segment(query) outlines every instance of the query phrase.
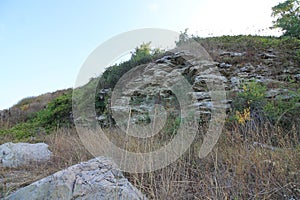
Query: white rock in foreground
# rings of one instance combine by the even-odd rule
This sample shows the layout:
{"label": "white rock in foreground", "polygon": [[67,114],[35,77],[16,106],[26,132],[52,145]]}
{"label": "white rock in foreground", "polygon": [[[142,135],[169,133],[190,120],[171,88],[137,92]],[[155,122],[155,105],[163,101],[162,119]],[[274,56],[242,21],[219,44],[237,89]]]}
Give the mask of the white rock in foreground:
{"label": "white rock in foreground", "polygon": [[0,164],[4,167],[17,167],[37,162],[44,162],[50,159],[52,153],[49,151],[48,146],[47,144],[43,143],[29,144],[31,143],[12,143],[11,142],[0,145]]}
{"label": "white rock in foreground", "polygon": [[86,162],[75,165],[42,179],[14,192],[4,199],[11,200],[19,200],[23,199],[38,200],[52,200],[56,199],[69,200],[74,199],[78,200],[87,199],[103,199],[108,200],[112,199],[121,200],[131,200],[146,199],[141,192],[130,183],[109,159],[103,157],[99,157]]}

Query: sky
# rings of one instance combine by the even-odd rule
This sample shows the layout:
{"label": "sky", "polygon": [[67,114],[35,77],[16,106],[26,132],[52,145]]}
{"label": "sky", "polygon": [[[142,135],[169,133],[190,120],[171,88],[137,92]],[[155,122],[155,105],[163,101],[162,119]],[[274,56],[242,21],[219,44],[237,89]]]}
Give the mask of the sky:
{"label": "sky", "polygon": [[78,73],[85,60],[99,45],[117,35],[132,30],[144,28],[157,28],[166,29],[178,32],[183,31],[188,28],[188,33],[204,37],[212,36],[248,34],[280,36],[279,30],[267,30],[272,25],[271,8],[283,1],[277,0],[188,0],[183,1],[175,0],[130,0],[126,1],[106,0],[50,0],[46,1],[34,0],[0,0],[0,110],[9,108],[23,98],[67,88],[73,87]]}

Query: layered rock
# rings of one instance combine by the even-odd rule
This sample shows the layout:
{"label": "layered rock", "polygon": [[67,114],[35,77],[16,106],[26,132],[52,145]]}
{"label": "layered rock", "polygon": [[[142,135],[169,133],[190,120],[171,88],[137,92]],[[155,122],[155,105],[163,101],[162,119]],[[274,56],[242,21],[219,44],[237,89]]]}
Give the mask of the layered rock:
{"label": "layered rock", "polygon": [[[253,56],[261,62],[255,60],[254,65],[249,58],[249,52],[242,52],[220,51],[219,58],[224,60],[237,59],[248,62],[241,62],[232,64],[224,62],[215,62],[210,59],[192,57],[191,52],[185,51],[174,50],[175,53],[171,53],[151,63],[140,66],[124,75],[119,82],[113,92],[118,94],[112,97],[112,107],[108,106],[112,114],[118,118],[123,118],[124,124],[128,124],[129,114],[131,123],[147,123],[152,120],[151,115],[156,104],[161,104],[167,112],[179,108],[179,104],[175,94],[171,91],[170,87],[180,81],[183,76],[190,84],[193,91],[185,94],[192,98],[192,107],[193,105],[199,114],[210,114],[215,107],[211,94],[212,86],[216,83],[222,85],[227,94],[237,93],[242,91],[241,85],[250,82],[259,82],[267,86],[268,90],[266,94],[267,98],[279,97],[288,98],[287,93],[284,89],[277,88],[284,82],[292,81],[297,82],[300,80],[300,68],[293,66],[282,68],[275,67],[281,62],[275,52],[269,50],[266,52],[258,52]],[[230,110],[232,100],[228,96],[222,103],[222,107],[228,111]],[[97,118],[103,124],[108,117],[103,114]],[[110,97],[110,93],[105,93]]]}
{"label": "layered rock", "polygon": [[[211,90],[221,90],[228,89],[226,85],[228,81],[226,77],[222,76],[217,70],[218,63],[212,61],[208,59],[199,59],[192,56],[190,52],[186,51],[182,51],[169,55],[165,56],[152,63],[139,66],[125,74],[119,81],[114,89],[111,102],[112,107],[109,108],[112,112],[114,119],[119,122],[119,126],[126,126],[129,119],[132,124],[143,123],[148,123],[153,120],[154,114],[161,117],[167,115],[167,116],[180,117],[180,100],[178,96],[187,96],[190,100],[190,106],[194,107],[199,113],[209,114],[215,106],[211,97]],[[187,84],[190,90],[184,91],[176,91],[177,84]],[[104,125],[107,117],[103,115],[99,115],[97,119]],[[225,101],[221,102],[223,109],[229,109],[229,102]],[[160,109],[161,113],[156,113],[155,109],[156,105],[160,105],[165,109]],[[213,88],[215,85],[222,85],[224,88]],[[130,112],[130,119],[127,117]]]}

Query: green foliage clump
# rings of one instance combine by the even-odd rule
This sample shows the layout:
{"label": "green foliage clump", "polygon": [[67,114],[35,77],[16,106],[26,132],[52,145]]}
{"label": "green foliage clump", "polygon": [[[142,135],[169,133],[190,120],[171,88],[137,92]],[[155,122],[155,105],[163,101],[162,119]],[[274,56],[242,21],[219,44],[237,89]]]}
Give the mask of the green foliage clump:
{"label": "green foliage clump", "polygon": [[300,39],[300,2],[297,0],[286,0],[285,2],[281,3],[280,3],[272,8],[272,15],[273,17],[277,17],[276,21],[273,22],[274,24],[273,28],[281,28],[284,32],[284,36],[288,36],[295,37],[299,39]]}
{"label": "green foliage clump", "polygon": [[108,67],[105,71],[101,76],[99,82],[99,88],[114,88],[114,87],[120,78],[127,72],[131,69],[139,65],[148,63],[154,59],[154,58],[163,53],[160,49],[156,49],[152,50],[150,44],[152,43],[150,42],[146,43],[144,43],[139,46],[135,50],[132,54],[130,60],[126,61],[122,63],[118,64]]}
{"label": "green foliage clump", "polygon": [[266,87],[258,83],[254,82],[250,82],[243,85],[242,86],[243,91],[239,93],[238,93],[237,97],[233,100],[234,115],[233,118],[236,119],[239,123],[243,123],[247,120],[253,119],[257,119],[262,120],[260,119],[264,116],[263,109],[267,102],[265,97],[266,91]]}
{"label": "green foliage clump", "polygon": [[69,92],[58,97],[49,103],[46,108],[38,112],[36,117],[34,121],[41,126],[48,129],[52,129],[56,127],[67,126],[71,124],[72,123],[70,117],[72,110],[72,94],[73,93]]}
{"label": "green foliage clump", "polygon": [[266,98],[266,94],[267,90],[265,86],[260,83],[254,82],[243,84],[242,88],[242,92],[238,93],[237,97],[233,101],[233,119],[237,120],[239,123],[243,123],[246,121],[256,120],[261,123],[268,122],[272,123],[272,124],[281,126],[284,128],[290,128],[294,121],[292,120],[298,118],[297,116],[299,112],[300,104],[300,88],[296,91],[291,89],[287,89],[287,94],[280,94],[277,98],[269,99]]}
{"label": "green foliage clump", "polygon": [[9,135],[9,137],[14,139],[19,140],[26,138],[28,138],[32,136],[36,135],[36,124],[32,122],[24,122],[16,125],[9,129],[1,129],[0,132],[0,137],[2,136]]}
{"label": "green foliage clump", "polygon": [[72,109],[72,92],[70,91],[61,95],[49,102],[46,108],[39,111],[33,116],[25,122],[19,123],[11,128],[7,129],[0,129],[0,137],[7,135],[13,139],[19,140],[23,140],[32,136],[33,137],[39,134],[48,132],[58,127],[69,126],[73,123],[70,116]]}

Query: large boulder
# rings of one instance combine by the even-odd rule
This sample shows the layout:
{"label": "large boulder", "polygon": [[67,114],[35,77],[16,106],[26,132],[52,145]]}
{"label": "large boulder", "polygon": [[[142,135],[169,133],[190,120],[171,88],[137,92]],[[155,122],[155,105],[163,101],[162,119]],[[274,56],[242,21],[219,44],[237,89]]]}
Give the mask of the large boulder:
{"label": "large boulder", "polygon": [[25,165],[27,165],[38,162],[44,162],[49,160],[51,156],[51,153],[48,148],[48,145],[44,143],[38,143],[34,144],[26,143],[14,143],[11,142],[0,145],[0,164],[4,167],[19,167]]}
{"label": "large boulder", "polygon": [[141,192],[130,183],[117,168],[113,162],[104,157],[100,157],[75,165],[42,179],[14,192],[4,199],[11,200],[19,200],[23,199],[40,200],[52,200],[61,199],[65,200],[74,199],[101,199],[110,200],[108,199],[127,200],[146,199]]}

